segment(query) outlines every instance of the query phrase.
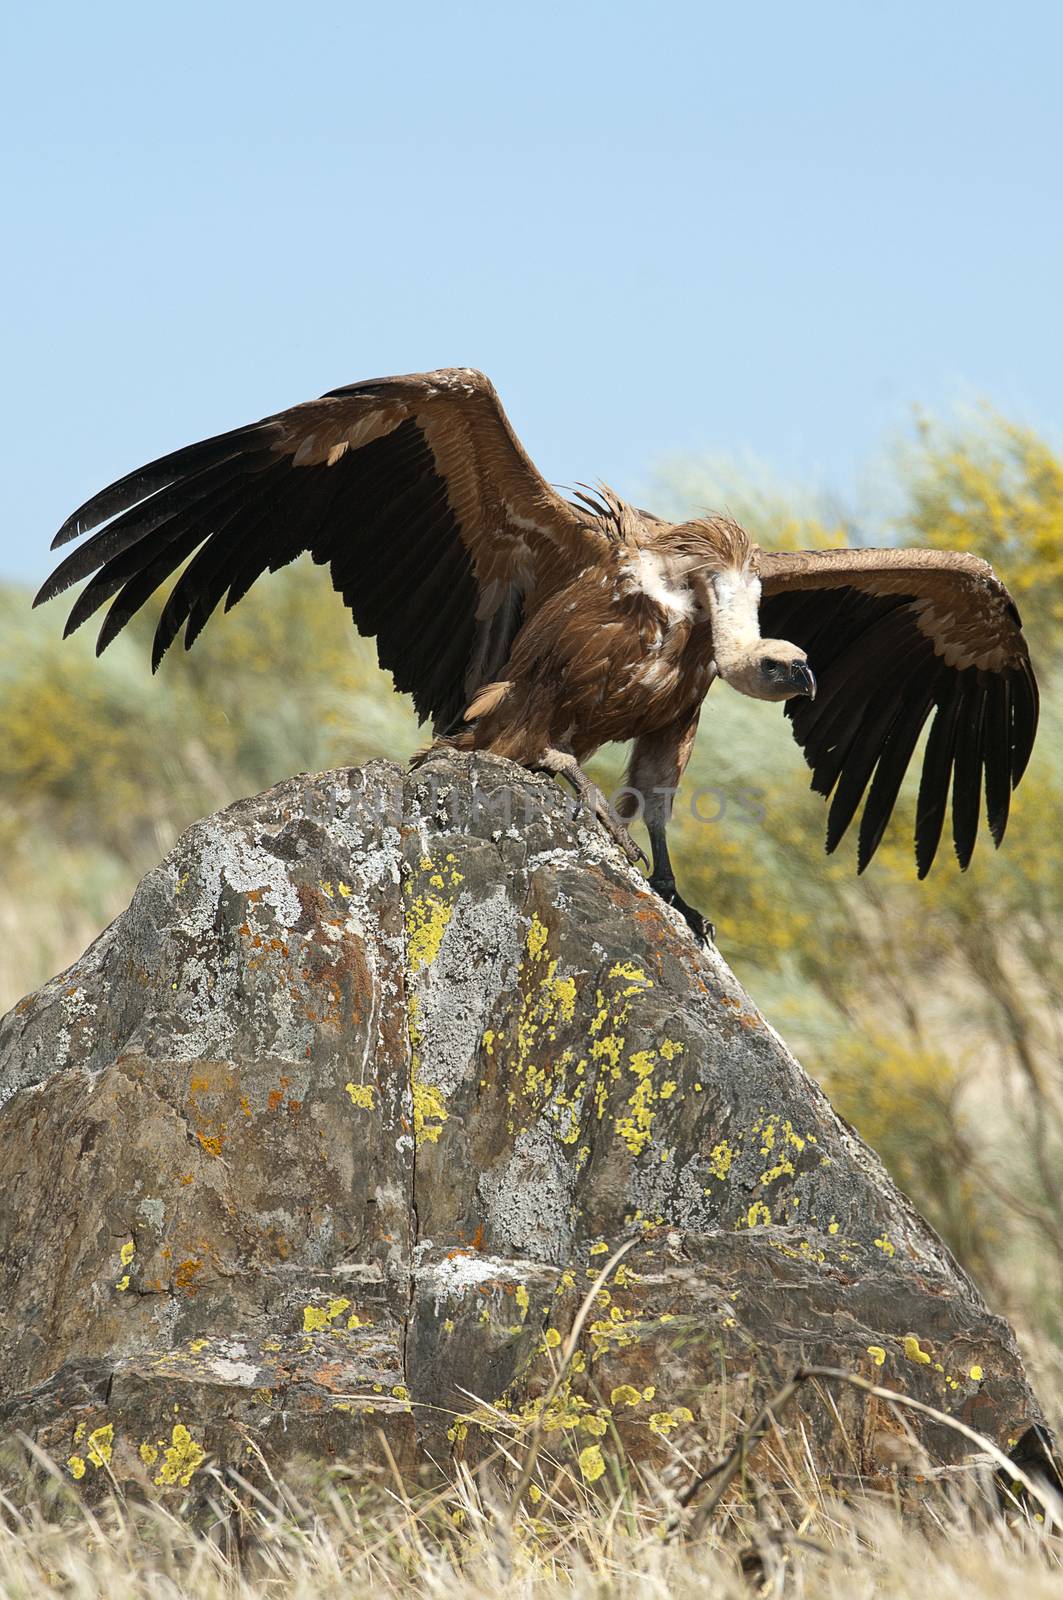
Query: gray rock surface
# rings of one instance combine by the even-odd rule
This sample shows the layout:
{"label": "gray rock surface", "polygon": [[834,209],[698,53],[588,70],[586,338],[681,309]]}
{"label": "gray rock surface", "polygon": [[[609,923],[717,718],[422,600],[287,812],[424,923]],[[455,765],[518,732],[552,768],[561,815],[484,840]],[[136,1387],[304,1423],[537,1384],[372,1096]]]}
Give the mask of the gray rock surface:
{"label": "gray rock surface", "polygon": [[[561,791],[508,763],[485,757],[433,758],[413,774],[387,763],[293,779],[196,824],[140,886],[127,910],[70,969],[14,1008],[0,1028],[0,1429],[32,1434],[88,1492],[112,1475],[162,1493],[185,1492],[207,1463],[282,1466],[296,1452],[372,1462],[387,1447],[410,1478],[524,1431],[541,1412],[559,1350],[596,1275],[620,1243],[635,1241],[596,1292],[571,1369],[544,1412],[546,1444],[597,1476],[600,1450],[663,1461],[684,1430],[729,1428],[800,1361],[840,1365],[927,1401],[1004,1443],[1041,1414],[1027,1386],[1013,1336],[757,1011],[717,953],[702,951],[595,826],[573,820]],[[891,1410],[847,1389],[832,1409],[811,1392],[801,1402],[824,1471],[877,1473],[898,1454]],[[955,1461],[969,1448],[946,1428],[923,1421],[917,1429],[930,1460]]]}

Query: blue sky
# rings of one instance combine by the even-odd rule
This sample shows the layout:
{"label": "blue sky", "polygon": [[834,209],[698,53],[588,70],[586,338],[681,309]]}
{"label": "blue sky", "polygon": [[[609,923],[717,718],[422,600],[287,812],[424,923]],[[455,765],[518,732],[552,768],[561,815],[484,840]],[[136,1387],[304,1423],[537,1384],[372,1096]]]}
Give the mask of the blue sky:
{"label": "blue sky", "polygon": [[637,497],[661,456],[676,451],[759,457],[782,479],[832,486],[858,502],[866,463],[907,423],[913,402],[943,412],[978,395],[1055,436],[1063,424],[1062,6],[1054,4],[611,4],[274,4],[59,4],[9,7],[1,27],[5,246],[0,258],[4,312],[0,576],[42,577],[53,528],[87,494],[147,458],[354,379],[449,364],[480,365],[496,382],[518,431],[548,477],[564,483],[601,477]]}

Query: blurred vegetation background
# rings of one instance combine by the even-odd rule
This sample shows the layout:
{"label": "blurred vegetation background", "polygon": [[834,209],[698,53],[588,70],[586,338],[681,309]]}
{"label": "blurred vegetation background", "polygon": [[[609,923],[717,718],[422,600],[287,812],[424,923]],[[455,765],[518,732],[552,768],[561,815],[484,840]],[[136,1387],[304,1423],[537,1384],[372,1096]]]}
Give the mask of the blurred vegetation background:
{"label": "blurred vegetation background", "polygon": [[[899,543],[970,549],[991,559],[1017,598],[1043,688],[1043,729],[999,855],[985,831],[969,873],[960,875],[945,846],[927,883],[916,884],[911,842],[913,782],[870,871],[856,878],[854,843],[824,857],[825,811],[780,712],[716,687],[706,706],[698,748],[676,810],[676,852],[684,893],[716,921],[720,948],[760,1005],[1000,1309],[1050,1347],[1063,1348],[1063,957],[1062,720],[1052,689],[1063,647],[1063,462],[1038,435],[987,412],[957,428],[921,420],[883,495],[892,509],[885,537]],[[27,591],[0,587],[0,801],[0,1012],[71,961],[127,903],[135,883],[194,818],[289,775],[386,755],[402,759],[424,741],[406,699],[395,696],[324,575],[304,561],[263,583],[186,656],[175,647],[154,680],[147,667],[153,614],[142,615],[97,663],[89,630],[63,645],[61,607],[31,613]],[[765,544],[798,547],[861,541],[840,513],[714,465],[685,460],[664,467],[649,499],[659,513],[680,515],[724,504]],[[604,786],[620,782],[623,752],[606,752],[596,766]]]}

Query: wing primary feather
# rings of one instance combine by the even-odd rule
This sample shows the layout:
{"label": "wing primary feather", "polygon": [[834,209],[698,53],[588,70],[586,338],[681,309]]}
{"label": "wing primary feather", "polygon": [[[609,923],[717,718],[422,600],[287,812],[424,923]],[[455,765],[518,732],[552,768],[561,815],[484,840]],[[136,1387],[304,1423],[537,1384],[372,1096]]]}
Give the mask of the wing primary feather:
{"label": "wing primary feather", "polygon": [[54,598],[165,525],[174,515],[211,496],[269,461],[268,452],[256,452],[254,456],[237,458],[231,456],[189,480],[167,486],[124,512],[65,558],[44,583],[33,601],[34,607]]}
{"label": "wing primary feather", "polygon": [[1007,676],[993,673],[987,687],[984,733],[984,758],[986,809],[987,820],[994,843],[998,848],[1003,838],[1008,820],[1010,801],[1010,687]]}
{"label": "wing primary feather", "polygon": [[873,652],[867,670],[850,680],[846,699],[842,701],[824,729],[814,729],[808,739],[805,758],[814,761],[812,787],[815,792],[829,796],[844,773],[856,745],[864,739],[868,718],[874,705],[888,701],[896,704],[914,676],[926,668],[932,656],[928,641],[910,635],[895,656],[889,651]]}
{"label": "wing primary feather", "polygon": [[922,648],[928,644],[903,613],[893,611],[882,618],[840,656],[836,656],[820,680],[821,688],[815,700],[791,700],[786,707],[796,737],[805,750],[806,760],[816,769],[822,758],[837,743],[842,729],[851,724],[854,711],[891,675],[912,650]]}
{"label": "wing primary feather", "polygon": [[966,870],[975,844],[981,807],[982,762],[982,735],[987,691],[978,683],[976,669],[970,668],[960,675],[962,708],[958,724],[953,778],[952,813],[954,847],[961,870]]}
{"label": "wing primary feather", "polygon": [[925,751],[918,795],[915,827],[917,874],[920,880],[926,877],[933,863],[941,836],[947,806],[954,756],[957,724],[962,705],[961,688],[954,679],[950,679],[932,724]]}
{"label": "wing primary feather", "polygon": [[142,568],[128,581],[113,601],[101,627],[96,644],[96,655],[100,655],[153,593],[162,581],[203,541],[203,530],[197,526],[170,545]]}
{"label": "wing primary feather", "polygon": [[164,606],[155,631],[152,652],[152,672],[156,671],[163,656],[215,574],[227,561],[231,563],[234,552],[246,543],[258,522],[257,513],[263,504],[268,502],[275,483],[283,480],[285,466],[278,462],[257,481],[252,492],[228,498],[209,508],[209,536],[179,577]]}
{"label": "wing primary feather", "polygon": [[126,475],[90,498],[65,520],[52,541],[51,548],[56,549],[177,480],[244,453],[248,441],[260,434],[265,445],[277,437],[279,426],[266,421],[245,426],[180,449],[143,466]]}
{"label": "wing primary feather", "polygon": [[186,534],[198,529],[198,536],[191,548],[209,537],[215,520],[226,508],[239,506],[245,492],[243,482],[227,480],[212,495],[174,511],[163,525],[121,550],[102,566],[76,600],[67,620],[63,636],[69,636],[138,573],[150,565],[165,577],[179,566],[184,556],[173,553],[168,566],[159,566],[165,551],[187,548]]}
{"label": "wing primary feather", "polygon": [[828,854],[834,852],[852,820],[876,763],[901,713],[902,707],[899,695],[904,692],[902,686],[892,683],[868,705],[866,714],[862,715],[841,769],[828,817],[826,848]]}
{"label": "wing primary feather", "polygon": [[1013,789],[1017,787],[1027,767],[1036,734],[1039,716],[1039,694],[1036,681],[1029,660],[1023,659],[1011,675],[1012,732],[1011,775]]}
{"label": "wing primary feather", "polygon": [[193,558],[179,578],[160,617],[153,644],[152,665],[153,672],[180,629],[185,623],[184,649],[189,650],[209,620],[232,576],[241,548],[253,543],[256,534],[265,525],[268,531],[275,529],[278,499],[286,490],[291,503],[285,541],[304,549],[308,539],[306,523],[321,516],[338,491],[335,479],[324,478],[315,484],[308,495],[305,490],[296,495],[283,463],[267,475],[258,492],[239,503],[215,528],[208,542]]}
{"label": "wing primary feather", "polygon": [[936,676],[933,680],[920,688],[919,694],[907,704],[891,731],[876,767],[862,816],[858,840],[858,873],[862,873],[874,857],[894,808],[901,785],[920,735],[934,703],[938,680]]}

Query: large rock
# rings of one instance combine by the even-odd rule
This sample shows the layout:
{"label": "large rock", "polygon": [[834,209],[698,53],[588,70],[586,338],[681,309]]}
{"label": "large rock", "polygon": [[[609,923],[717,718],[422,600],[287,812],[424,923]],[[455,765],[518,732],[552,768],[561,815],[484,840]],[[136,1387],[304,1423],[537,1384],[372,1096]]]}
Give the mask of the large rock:
{"label": "large rock", "polygon": [[[559,790],[491,758],[437,759],[410,775],[389,763],[292,780],[197,824],[139,887],[129,908],[68,971],[19,1004],[0,1029],[0,1417],[39,1440],[87,1489],[113,1476],[182,1489],[207,1461],[281,1464],[294,1452],[370,1460],[387,1444],[404,1474],[484,1449],[495,1430],[520,1432],[538,1412],[558,1353],[595,1275],[622,1240],[636,1242],[596,1295],[571,1370],[548,1407],[546,1440],[594,1478],[616,1439],[637,1456],[665,1457],[681,1431],[706,1421],[713,1439],[800,1361],[839,1365],[915,1395],[1004,1443],[1038,1416],[1011,1333],[779,1040],[716,954],[703,952],[595,826],[573,821]],[[875,1472],[897,1453],[891,1410],[847,1389],[832,1408],[809,1393],[805,1413],[823,1470]],[[921,1419],[920,1435],[931,1460],[953,1461],[969,1447],[951,1431]]]}

